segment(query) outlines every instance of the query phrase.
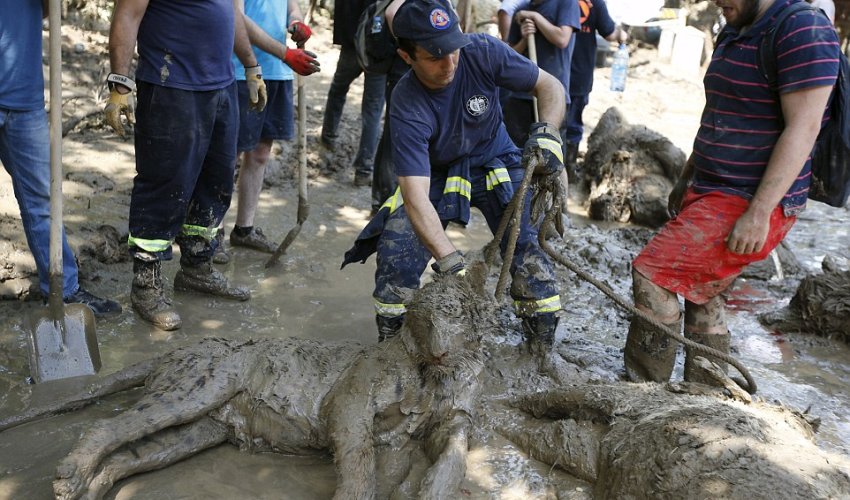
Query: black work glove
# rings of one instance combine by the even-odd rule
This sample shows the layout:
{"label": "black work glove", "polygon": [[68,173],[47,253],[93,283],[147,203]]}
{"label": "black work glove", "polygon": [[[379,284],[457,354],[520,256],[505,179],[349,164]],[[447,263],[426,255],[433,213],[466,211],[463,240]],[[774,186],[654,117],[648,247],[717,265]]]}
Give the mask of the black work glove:
{"label": "black work glove", "polygon": [[439,274],[465,275],[465,262],[462,254],[457,250],[439,259],[432,265],[432,269]]}
{"label": "black work glove", "polygon": [[543,175],[558,174],[564,169],[562,143],[558,129],[547,123],[543,122],[538,122],[531,125],[529,138],[526,142],[523,149],[523,162],[526,166],[530,160],[536,157],[538,163],[533,175]]}

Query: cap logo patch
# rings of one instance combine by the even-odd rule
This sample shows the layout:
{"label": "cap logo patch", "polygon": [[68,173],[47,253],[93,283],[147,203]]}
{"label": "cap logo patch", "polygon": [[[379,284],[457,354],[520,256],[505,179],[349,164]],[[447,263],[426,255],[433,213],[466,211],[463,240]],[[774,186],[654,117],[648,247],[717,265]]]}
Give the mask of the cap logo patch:
{"label": "cap logo patch", "polygon": [[440,8],[436,8],[431,11],[429,17],[430,23],[432,27],[438,30],[443,30],[450,27],[451,22],[450,18],[448,14],[444,9]]}
{"label": "cap logo patch", "polygon": [[476,95],[469,98],[466,103],[466,108],[469,113],[473,116],[479,116],[485,113],[489,106],[489,101],[487,97],[483,95]]}

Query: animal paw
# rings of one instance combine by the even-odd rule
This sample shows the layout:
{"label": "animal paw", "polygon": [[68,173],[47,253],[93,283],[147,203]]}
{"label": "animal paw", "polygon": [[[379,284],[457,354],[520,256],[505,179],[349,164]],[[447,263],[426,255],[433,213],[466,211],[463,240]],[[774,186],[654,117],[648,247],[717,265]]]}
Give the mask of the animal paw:
{"label": "animal paw", "polygon": [[85,478],[81,468],[77,466],[76,461],[71,457],[67,457],[61,461],[57,468],[56,477],[53,483],[54,494],[57,500],[76,500],[82,497],[88,485],[89,480]]}
{"label": "animal paw", "polygon": [[575,383],[580,374],[579,368],[574,364],[568,362],[559,354],[553,350],[549,350],[538,354],[538,368],[541,374],[548,376],[559,384],[566,384]]}

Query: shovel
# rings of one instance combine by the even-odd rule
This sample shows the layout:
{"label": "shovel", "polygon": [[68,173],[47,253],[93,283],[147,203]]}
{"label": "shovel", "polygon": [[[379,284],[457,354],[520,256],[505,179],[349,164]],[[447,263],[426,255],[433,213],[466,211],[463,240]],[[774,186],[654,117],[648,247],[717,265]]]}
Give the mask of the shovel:
{"label": "shovel", "polygon": [[298,235],[309,214],[309,207],[307,189],[306,129],[306,99],[303,76],[297,75],[297,81],[298,93],[297,97],[298,113],[298,132],[299,156],[298,179],[299,180],[297,218],[295,226],[287,233],[284,239],[265,264],[265,268],[269,268],[275,265]]}
{"label": "shovel", "polygon": [[29,347],[31,376],[37,382],[94,374],[102,367],[95,330],[95,318],[91,309],[81,304],[64,304],[63,300],[62,187],[61,61],[60,0],[49,0],[49,36],[50,128],[50,167],[51,171],[50,192],[49,289],[48,308],[33,313],[30,318]]}

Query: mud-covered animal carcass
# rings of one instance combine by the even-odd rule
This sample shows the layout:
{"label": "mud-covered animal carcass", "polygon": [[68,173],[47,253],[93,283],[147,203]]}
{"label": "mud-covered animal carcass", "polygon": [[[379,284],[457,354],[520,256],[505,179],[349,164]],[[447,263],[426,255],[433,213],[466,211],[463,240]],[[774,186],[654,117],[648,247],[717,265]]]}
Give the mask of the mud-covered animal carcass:
{"label": "mud-covered animal carcass", "polygon": [[598,220],[628,222],[654,227],[658,227],[668,220],[667,202],[670,191],[683,170],[686,159],[685,154],[664,136],[641,125],[630,125],[616,107],[611,107],[604,113],[588,139],[588,148],[581,172],[583,186],[589,190],[587,200],[589,217]]}
{"label": "mud-covered animal carcass", "polygon": [[[460,498],[475,479],[468,466],[497,438],[508,439],[517,456],[492,476],[529,473],[519,462],[544,462],[553,465],[533,481],[521,476],[516,481],[539,485],[524,491],[525,496],[575,498],[577,492],[563,476],[590,483],[596,498],[775,497],[789,492],[804,497],[850,496],[850,460],[819,449],[811,439],[812,429],[802,416],[781,407],[760,404],[746,405],[716,396],[712,388],[678,388],[712,395],[672,394],[665,385],[586,382],[599,379],[595,369],[621,365],[619,350],[594,347],[579,339],[557,345],[557,355],[572,368],[573,384],[554,380],[539,371],[538,360],[519,342],[510,321],[471,279],[437,278],[414,295],[401,336],[373,346],[294,339],[242,341],[210,339],[114,374],[66,401],[1,420],[0,429],[79,406],[123,389],[144,385],[144,394],[125,413],[93,424],[58,467],[54,488],[58,498],[100,498],[122,477],[163,467],[210,447],[229,442],[245,450],[297,453],[332,452],[337,470],[336,498]],[[500,496],[499,484],[479,484],[484,496]]]}
{"label": "mud-covered animal carcass", "polygon": [[803,278],[788,306],[779,311],[771,312],[760,316],[760,321],[770,327],[783,332],[792,332],[811,333],[824,337],[850,343],[850,271],[835,258],[828,256],[822,262],[822,273],[809,275]]}

